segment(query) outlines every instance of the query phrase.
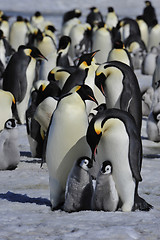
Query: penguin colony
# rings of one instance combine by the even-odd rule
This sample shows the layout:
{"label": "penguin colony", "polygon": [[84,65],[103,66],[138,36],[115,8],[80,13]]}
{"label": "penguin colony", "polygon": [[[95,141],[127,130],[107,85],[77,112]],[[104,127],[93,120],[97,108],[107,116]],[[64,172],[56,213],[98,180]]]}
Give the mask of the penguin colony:
{"label": "penguin colony", "polygon": [[[0,119],[0,170],[15,169],[19,163],[20,157],[16,140],[16,124],[25,124],[32,156],[42,158],[42,164],[47,164],[49,176],[50,198],[52,210],[60,208],[67,212],[86,210],[121,211],[133,211],[137,210],[148,211],[154,207],[139,196],[138,189],[139,184],[142,180],[141,174],[142,160],[143,155],[142,150],[141,133],[142,117],[147,117],[147,129],[148,137],[153,141],[160,141],[159,127],[160,115],[159,101],[160,77],[159,69],[160,65],[159,55],[160,51],[160,25],[157,19],[156,12],[150,1],[145,1],[145,5],[141,15],[133,19],[126,17],[120,19],[113,7],[109,6],[104,17],[97,7],[91,7],[84,21],[80,20],[83,12],[79,9],[74,9],[64,13],[62,21],[62,29],[56,29],[53,23],[46,20],[44,16],[38,11],[28,20],[19,15],[11,24],[10,19],[0,10],[0,81],[1,85],[0,94],[0,108],[2,113]],[[143,75],[151,75],[153,79],[152,85],[142,93],[135,72],[138,68]]]}

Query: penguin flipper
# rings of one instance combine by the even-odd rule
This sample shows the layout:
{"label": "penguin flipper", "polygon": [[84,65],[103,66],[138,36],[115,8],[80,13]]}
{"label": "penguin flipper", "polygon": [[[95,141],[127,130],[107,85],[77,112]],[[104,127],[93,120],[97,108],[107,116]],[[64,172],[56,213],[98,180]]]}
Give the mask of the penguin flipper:
{"label": "penguin flipper", "polygon": [[136,127],[135,125],[135,129],[132,129],[130,140],[129,151],[129,161],[133,177],[134,177],[138,182],[143,180],[142,179],[140,172],[141,170],[142,156],[142,146],[141,141],[139,136],[139,139],[135,131]]}

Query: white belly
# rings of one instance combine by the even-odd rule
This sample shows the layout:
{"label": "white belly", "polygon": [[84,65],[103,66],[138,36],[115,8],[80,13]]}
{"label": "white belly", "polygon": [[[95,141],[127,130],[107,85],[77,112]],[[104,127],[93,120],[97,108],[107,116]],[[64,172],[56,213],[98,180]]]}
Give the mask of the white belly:
{"label": "white belly", "polygon": [[[113,173],[112,173],[115,183],[117,191],[123,203],[122,208],[123,211],[131,211],[134,201],[134,197],[135,183],[132,177],[132,173],[130,167],[128,158],[129,140],[124,124],[119,120],[109,119],[107,123],[109,127],[107,131],[103,133],[103,134],[97,149],[97,157],[96,159],[101,163],[106,160],[107,160],[111,161],[113,168]],[[113,128],[112,126],[112,122],[117,121],[116,126],[115,123]]]}

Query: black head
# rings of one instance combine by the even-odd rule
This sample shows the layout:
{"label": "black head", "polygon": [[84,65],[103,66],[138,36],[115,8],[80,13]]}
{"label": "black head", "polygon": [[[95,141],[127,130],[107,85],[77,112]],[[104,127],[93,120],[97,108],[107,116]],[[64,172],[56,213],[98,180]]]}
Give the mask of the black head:
{"label": "black head", "polygon": [[116,41],[114,44],[114,48],[119,49],[123,49],[124,47],[124,43],[120,40]]}
{"label": "black head", "polygon": [[99,105],[97,105],[99,106],[93,109],[97,111],[97,114],[102,112],[106,110],[107,109],[106,104],[107,103],[103,103]]}
{"label": "black head", "polygon": [[22,16],[17,16],[17,19],[15,19],[19,22],[25,21],[24,20]]}
{"label": "black head", "polygon": [[77,166],[81,167],[82,168],[87,171],[90,169],[88,168],[92,168],[93,164],[93,162],[89,157],[85,156],[81,157],[77,160]]}
{"label": "black head", "polygon": [[42,16],[41,12],[40,11],[36,11],[34,15],[34,16],[38,17]]}
{"label": "black head", "polygon": [[103,162],[101,168],[101,173],[104,174],[111,174],[112,172],[112,165],[110,161],[107,160]]}
{"label": "black head", "polygon": [[114,8],[112,7],[108,7],[108,12],[114,12]]}
{"label": "black head", "polygon": [[30,56],[31,56],[36,59],[38,59],[47,60],[47,59],[40,51],[37,47],[32,46],[28,48],[32,50],[31,51]]}
{"label": "black head", "polygon": [[89,65],[90,67],[93,58],[95,55],[99,50],[97,50],[91,53],[82,54],[80,58],[79,59],[78,66],[80,66],[84,61],[88,67]]}
{"label": "black head", "polygon": [[49,30],[54,33],[57,29],[52,25],[49,25],[45,28],[48,30]]}
{"label": "black head", "polygon": [[83,101],[88,100],[94,101],[98,106],[98,103],[91,88],[87,85],[83,85],[81,86],[80,86],[77,92],[81,97]]}
{"label": "black head", "polygon": [[16,121],[15,119],[8,119],[5,123],[4,128],[9,129],[15,128],[17,126]]}
{"label": "black head", "polygon": [[59,43],[58,52],[60,49],[64,49],[69,45],[67,44],[71,43],[71,38],[69,36],[65,36],[65,35],[61,37],[59,41]]}

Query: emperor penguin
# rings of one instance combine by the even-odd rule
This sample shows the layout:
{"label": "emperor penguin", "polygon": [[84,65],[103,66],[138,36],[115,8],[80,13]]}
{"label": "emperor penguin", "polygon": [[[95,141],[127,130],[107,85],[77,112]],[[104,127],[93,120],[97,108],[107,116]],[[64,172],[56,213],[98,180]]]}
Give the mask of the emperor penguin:
{"label": "emperor penguin", "polygon": [[150,30],[149,34],[148,45],[148,51],[150,51],[152,47],[156,47],[159,48],[160,38],[160,23],[159,25],[158,21],[155,20],[153,23],[153,25]]}
{"label": "emperor penguin", "polygon": [[148,53],[147,53],[142,62],[141,71],[141,73],[145,75],[149,75],[153,76],[154,72],[156,68],[156,61],[158,54],[158,48],[156,47],[152,47]]}
{"label": "emperor penguin", "polygon": [[9,41],[10,44],[15,51],[17,51],[19,46],[21,45],[25,45],[28,41],[27,37],[28,33],[28,29],[25,21],[22,16],[17,16],[17,18],[15,22],[14,21],[10,28]]}
{"label": "emperor penguin", "polygon": [[[59,40],[59,45],[57,51],[58,56],[57,57],[56,62],[56,66],[59,66],[66,67],[70,66],[71,59],[69,59],[69,57],[68,53],[71,42],[71,38],[68,36],[63,35]],[[73,63],[72,64],[73,66]]]}
{"label": "emperor penguin", "polygon": [[92,41],[92,51],[99,50],[101,50],[95,55],[95,59],[98,64],[99,64],[103,63],[107,61],[109,52],[112,50],[112,43],[111,34],[107,27],[104,23],[100,23],[99,25],[98,23],[98,28],[97,30],[93,32]]}
{"label": "emperor penguin", "polygon": [[51,36],[47,35],[43,32],[39,30],[38,29],[36,40],[37,38],[37,47],[42,54],[47,58],[50,54],[56,52],[57,50],[56,43],[55,43],[53,38]]}
{"label": "emperor penguin", "polygon": [[135,19],[129,18],[125,18],[121,19],[118,23],[116,27],[118,28],[121,34],[121,40],[123,41],[127,39],[130,35],[139,35],[140,37],[140,31],[139,26]]}
{"label": "emperor penguin", "polygon": [[111,162],[107,160],[103,162],[101,167],[98,173],[96,180],[95,190],[94,190],[92,198],[92,209],[95,210],[112,211],[116,211],[118,207],[119,199],[114,180],[112,174],[113,171]]}
{"label": "emperor penguin", "polygon": [[131,114],[125,111],[118,109],[112,108],[100,113],[93,117],[89,124],[87,131],[86,138],[92,152],[92,158],[102,165],[104,159],[108,158],[113,166],[113,172],[112,174],[119,197],[122,204],[121,209],[125,212],[131,211],[137,209],[147,211],[153,207],[138,195],[138,183],[143,180],[141,176],[142,154],[142,144],[140,135],[139,131]]}
{"label": "emperor penguin", "polygon": [[12,93],[8,91],[3,91],[5,90],[0,89],[0,112],[4,114],[1,114],[0,119],[0,132],[3,128],[4,129],[5,122],[9,119],[13,117],[13,112],[15,108],[15,99]]}
{"label": "emperor penguin", "polygon": [[96,85],[101,91],[104,95],[106,100],[106,105],[107,109],[110,108],[114,108],[121,109],[130,113],[134,118],[138,128],[140,132],[141,130],[142,118],[142,106],[141,93],[137,78],[133,70],[126,64],[122,62],[116,61],[111,61],[100,65],[96,71],[96,75],[95,82]]}
{"label": "emperor penguin", "polygon": [[142,15],[140,15],[136,17],[136,20],[138,24],[140,30],[140,34],[141,38],[145,44],[146,48],[148,47],[149,32],[149,29],[147,24],[144,19]]}
{"label": "emperor penguin", "polygon": [[105,23],[108,29],[109,28],[111,31],[113,27],[115,28],[117,26],[118,22],[118,17],[116,13],[115,12],[114,8],[112,7],[108,7],[108,11],[105,21]]}
{"label": "emperor penguin", "polygon": [[41,30],[42,32],[44,29],[43,30],[44,18],[40,11],[36,11],[33,16],[32,15],[30,21],[34,28],[37,28]]}
{"label": "emperor penguin", "polygon": [[65,201],[63,206],[63,210],[67,212],[72,212],[84,210],[91,210],[91,202],[93,190],[92,180],[89,171],[90,168],[92,168],[92,161],[89,157],[85,156],[84,157],[80,157],[74,164],[69,174],[66,185],[65,194]]}
{"label": "emperor penguin", "polygon": [[156,12],[154,7],[152,5],[151,1],[145,1],[145,8],[143,10],[143,17],[145,22],[147,23],[148,27],[152,27],[154,21],[157,20]]}
{"label": "emperor penguin", "polygon": [[61,31],[61,36],[66,35],[64,36],[69,36],[70,34],[71,29],[76,25],[81,23],[80,19],[76,17],[75,17],[73,18],[72,18],[64,23],[62,26]]}
{"label": "emperor penguin", "polygon": [[9,36],[10,28],[9,19],[10,17],[4,14],[0,17],[0,29],[2,30],[7,41],[9,41]]}
{"label": "emperor penguin", "polygon": [[96,100],[90,87],[86,85],[76,86],[67,93],[63,95],[60,98],[52,117],[48,131],[45,157],[48,168],[49,174],[50,196],[51,205],[53,210],[61,205],[64,201],[64,195],[67,178],[75,160],[76,159],[82,156],[88,156],[90,152],[89,146],[86,141],[86,133],[88,125],[88,118],[85,107],[84,99],[89,99],[92,101],[96,101]]}
{"label": "emperor penguin", "polygon": [[[95,77],[94,58],[95,54],[96,56],[97,51],[94,51],[94,52],[83,54],[80,57],[78,62],[76,71],[75,71],[69,76],[64,85],[62,90],[62,94],[64,94],[70,90],[72,88],[77,85],[80,85],[85,84],[89,86],[93,91],[95,94],[95,82],[94,84]],[[89,114],[91,110],[94,105],[94,102],[87,101],[86,104],[87,115],[88,114]],[[78,80],[78,84],[77,83]]]}
{"label": "emperor penguin", "polygon": [[56,81],[57,85],[60,87],[61,91],[65,83],[71,74],[77,70],[77,67],[76,66],[72,66],[65,68],[67,67],[57,66],[53,68],[48,74],[48,79],[50,82],[55,81]]}
{"label": "emperor penguin", "polygon": [[69,50],[69,55],[74,61],[74,58],[79,57],[79,56],[81,53],[86,51],[86,45],[87,47],[89,43],[89,39],[88,41],[85,41],[84,37],[87,36],[86,32],[91,31],[91,27],[89,23],[81,23],[73,26],[70,32],[69,37],[71,38],[71,42]]}
{"label": "emperor penguin", "polygon": [[82,14],[80,9],[76,8],[77,9],[73,9],[64,13],[63,15],[63,19],[62,24],[63,25],[70,20],[76,18],[80,18]]}
{"label": "emperor penguin", "polygon": [[46,134],[50,121],[53,111],[55,110],[58,99],[58,97],[60,94],[60,90],[56,83],[55,82],[49,83],[48,84],[44,81],[41,81],[41,86],[37,89],[33,90],[31,94],[31,102],[29,107],[26,112],[26,120],[27,134],[31,151],[33,157],[42,157],[43,150],[43,146]]}
{"label": "emperor penguin", "polygon": [[36,47],[29,47],[21,45],[18,49],[18,51],[13,54],[7,66],[3,75],[3,90],[8,91],[9,91],[14,95],[17,107],[18,119],[21,124],[25,124],[25,113],[28,107],[28,106],[30,95],[34,80],[36,80],[36,63],[37,59],[46,59]]}
{"label": "emperor penguin", "polygon": [[90,8],[89,7],[90,11],[87,16],[86,18],[86,22],[90,24],[92,28],[94,27],[95,23],[96,21],[96,23],[99,22],[103,22],[103,16],[99,9],[96,7],[94,6]]}
{"label": "emperor penguin", "polygon": [[5,123],[4,128],[0,133],[0,170],[13,170],[16,168],[20,161],[20,152],[18,146],[18,131],[17,129],[16,120],[12,118],[10,119],[8,119]]}
{"label": "emperor penguin", "polygon": [[126,48],[125,49],[124,43],[120,40],[119,40],[115,42],[111,51],[109,52],[107,61],[120,61],[126,64],[132,68],[133,69],[132,59],[131,58],[130,54]]}

